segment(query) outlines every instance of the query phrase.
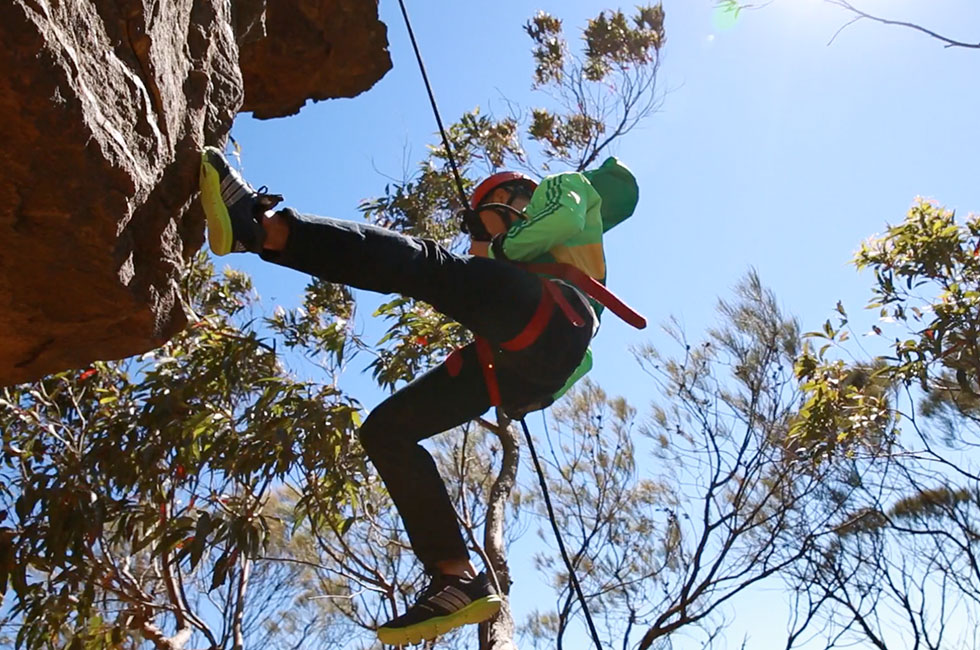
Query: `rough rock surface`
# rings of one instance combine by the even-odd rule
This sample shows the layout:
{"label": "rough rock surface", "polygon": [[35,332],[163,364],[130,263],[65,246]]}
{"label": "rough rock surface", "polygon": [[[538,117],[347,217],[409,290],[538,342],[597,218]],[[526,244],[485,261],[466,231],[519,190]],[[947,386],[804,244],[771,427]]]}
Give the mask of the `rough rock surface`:
{"label": "rough rock surface", "polygon": [[[248,109],[264,117],[292,114],[309,99],[352,95],[367,89],[390,68],[383,25],[378,22],[376,2],[357,0],[273,0],[269,12],[264,0],[10,0],[0,3],[0,144],[0,294],[0,386],[30,380],[51,372],[84,366],[94,360],[120,358],[154,348],[186,324],[175,282],[185,259],[203,244],[203,215],[196,200],[198,152],[203,143],[222,143],[246,95],[258,98]],[[301,29],[294,20],[316,19]],[[277,69],[288,69],[277,86]],[[333,14],[341,27],[329,26]]]}
{"label": "rough rock surface", "polygon": [[267,5],[265,25],[270,38],[243,38],[240,59],[245,85],[244,111],[251,111],[256,118],[280,117],[298,112],[308,99],[319,100],[341,96],[355,96],[372,85],[392,66],[387,57],[378,56],[387,46],[385,25],[378,20],[376,3],[371,1],[333,0],[295,0],[288,2],[276,0]]}

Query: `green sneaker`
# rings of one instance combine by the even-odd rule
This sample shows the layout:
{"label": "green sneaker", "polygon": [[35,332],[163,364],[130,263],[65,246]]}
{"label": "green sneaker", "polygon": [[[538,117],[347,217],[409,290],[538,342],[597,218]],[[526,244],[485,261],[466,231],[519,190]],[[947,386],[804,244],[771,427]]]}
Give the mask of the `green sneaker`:
{"label": "green sneaker", "polygon": [[419,643],[424,640],[430,640],[462,625],[480,623],[496,615],[501,608],[501,598],[495,594],[484,572],[470,580],[455,576],[437,575],[423,591],[414,605],[404,614],[382,625],[377,631],[378,638],[384,644],[396,646]]}
{"label": "green sneaker", "polygon": [[265,187],[254,190],[229,163],[221,151],[213,147],[205,147],[201,155],[200,178],[201,199],[207,220],[209,246],[216,255],[222,256],[232,252],[261,252],[265,238],[265,232],[261,225],[262,214],[282,201],[282,195],[268,194]]}

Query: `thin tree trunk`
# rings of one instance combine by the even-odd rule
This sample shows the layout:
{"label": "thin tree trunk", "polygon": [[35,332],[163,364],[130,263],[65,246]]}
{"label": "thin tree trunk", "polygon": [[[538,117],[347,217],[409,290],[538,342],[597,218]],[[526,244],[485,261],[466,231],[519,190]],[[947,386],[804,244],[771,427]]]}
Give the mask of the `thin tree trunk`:
{"label": "thin tree trunk", "polygon": [[236,598],[233,627],[234,645],[232,650],[244,650],[244,637],[243,630],[244,612],[246,596],[252,565],[252,561],[246,558],[243,562],[242,570]]}
{"label": "thin tree trunk", "polygon": [[480,650],[518,650],[514,641],[515,627],[509,604],[510,576],[504,537],[506,506],[516,482],[520,455],[519,438],[515,430],[510,426],[511,421],[497,411],[497,426],[491,429],[501,442],[502,450],[501,469],[490,491],[484,538],[484,547],[492,569],[498,581],[499,594],[503,601],[501,609],[497,616],[479,627]]}

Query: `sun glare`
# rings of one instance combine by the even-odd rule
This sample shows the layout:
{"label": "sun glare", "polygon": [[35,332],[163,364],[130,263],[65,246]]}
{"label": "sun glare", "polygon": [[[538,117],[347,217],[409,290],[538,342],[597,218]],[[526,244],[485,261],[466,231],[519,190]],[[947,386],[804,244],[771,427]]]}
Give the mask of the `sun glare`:
{"label": "sun glare", "polygon": [[725,0],[716,4],[713,14],[713,23],[715,28],[722,31],[730,29],[734,27],[738,20],[742,11],[744,10],[737,0]]}
{"label": "sun glare", "polygon": [[784,19],[789,18],[793,20],[812,20],[819,11],[828,9],[826,0],[716,0],[712,14],[712,21],[714,29],[718,31],[725,31],[733,29],[740,22],[747,19],[748,15],[758,9],[767,8],[770,16],[782,14]]}

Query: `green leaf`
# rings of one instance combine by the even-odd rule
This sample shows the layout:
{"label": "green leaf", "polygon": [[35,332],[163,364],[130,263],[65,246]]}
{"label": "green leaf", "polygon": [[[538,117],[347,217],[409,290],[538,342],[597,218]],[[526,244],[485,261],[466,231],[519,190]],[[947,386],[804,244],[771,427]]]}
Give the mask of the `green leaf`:
{"label": "green leaf", "polygon": [[356,519],[353,515],[347,518],[346,518],[341,526],[340,533],[341,536],[345,536],[346,534],[354,523]]}
{"label": "green leaf", "polygon": [[189,561],[192,569],[196,567],[200,561],[204,552],[207,538],[213,528],[213,522],[209,513],[203,512],[198,520],[195,530],[194,539],[189,548]]}
{"label": "green leaf", "polygon": [[228,573],[230,569],[231,551],[226,549],[220,556],[213,568],[212,579],[210,586],[211,591],[223,585],[227,578]]}
{"label": "green leaf", "polygon": [[826,320],[824,324],[823,329],[824,333],[826,334],[827,338],[833,338],[835,333],[835,332],[831,324],[830,320]]}

